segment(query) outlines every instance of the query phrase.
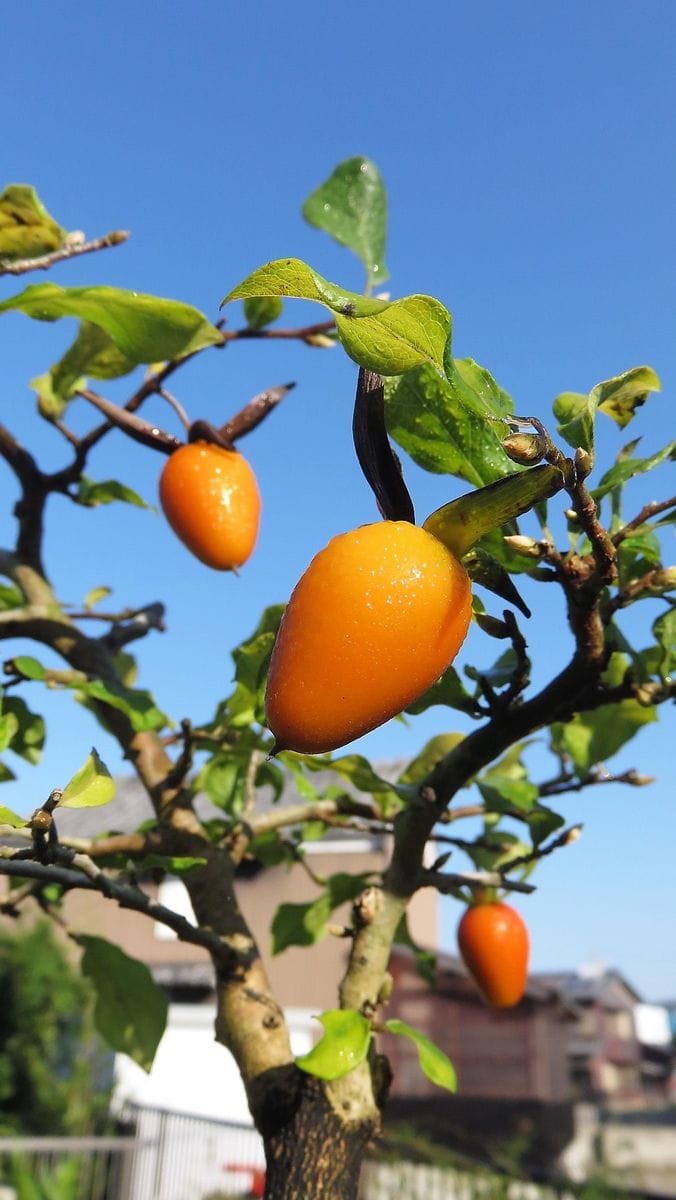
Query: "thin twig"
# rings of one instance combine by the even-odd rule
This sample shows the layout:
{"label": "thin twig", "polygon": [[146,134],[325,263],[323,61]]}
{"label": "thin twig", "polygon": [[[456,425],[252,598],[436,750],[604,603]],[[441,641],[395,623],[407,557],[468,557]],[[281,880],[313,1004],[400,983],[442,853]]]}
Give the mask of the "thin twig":
{"label": "thin twig", "polygon": [[37,257],[10,262],[6,260],[0,260],[0,275],[7,274],[17,276],[25,274],[35,270],[47,270],[57,263],[104,249],[120,245],[127,241],[130,235],[128,231],[116,230],[88,242],[84,241],[80,242],[74,240],[55,251]]}
{"label": "thin twig", "polygon": [[662,502],[653,501],[645,505],[637,515],[623,526],[612,538],[614,545],[618,546],[637,529],[655,516],[676,506],[676,496],[673,496]]}

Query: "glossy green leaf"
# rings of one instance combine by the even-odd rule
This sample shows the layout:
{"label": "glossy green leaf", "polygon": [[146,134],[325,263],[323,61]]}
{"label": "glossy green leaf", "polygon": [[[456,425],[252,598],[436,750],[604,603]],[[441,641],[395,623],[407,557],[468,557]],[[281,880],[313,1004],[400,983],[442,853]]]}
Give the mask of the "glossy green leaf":
{"label": "glossy green leaf", "polygon": [[98,379],[114,379],[130,373],[137,364],[121,352],[105,329],[88,321],[81,321],[76,339],[65,355],[44,374],[31,380],[31,386],[38,395],[40,413],[51,420],[60,417],[68,400],[85,384],[87,375]]}
{"label": "glossy green leaf", "polygon": [[457,1081],[455,1069],[446,1054],[425,1035],[414,1029],[405,1022],[397,1018],[393,1018],[384,1022],[384,1027],[389,1033],[404,1036],[413,1042],[417,1050],[420,1068],[428,1079],[438,1086],[453,1092],[457,1090]]}
{"label": "glossy green leaf", "polygon": [[115,501],[120,501],[141,508],[147,508],[151,507],[134,490],[116,480],[108,480],[96,482],[82,474],[78,483],[78,488],[76,496],[77,503],[87,507],[96,507],[109,504]]}
{"label": "glossy green leaf", "polygon": [[63,791],[60,806],[68,808],[84,808],[97,807],[107,804],[113,799],[115,792],[115,784],[107,768],[100,758],[96,750],[92,749],[91,753],[82,766],[71,779]]}
{"label": "glossy green leaf", "polygon": [[179,358],[208,346],[222,343],[222,335],[198,310],[184,303],[107,286],[65,288],[50,282],[28,286],[23,292],[0,303],[0,312],[19,311],[34,319],[51,321],[70,316],[91,322],[107,332],[115,345],[129,360],[140,364]]}
{"label": "glossy green leaf", "polygon": [[558,430],[562,437],[574,448],[580,447],[592,454],[594,446],[594,426],[596,411],[600,408],[624,428],[631,418],[636,408],[645,402],[650,392],[660,389],[660,382],[654,371],[648,367],[637,367],[596,385],[588,395],[568,392],[560,395],[555,399],[553,409],[559,423]]}
{"label": "glossy green leaf", "polygon": [[276,296],[312,300],[323,304],[334,313],[339,337],[348,355],[361,365],[384,375],[398,375],[422,363],[429,363],[441,371],[451,330],[451,316],[440,302],[430,296],[416,295],[393,301],[376,300],[345,290],[327,280],[299,259],[283,259],[271,262],[255,271],[227,295],[223,303],[254,296]]}
{"label": "glossy green leaf", "polygon": [[84,950],[81,965],[83,974],[91,980],[96,991],[95,1022],[98,1031],[112,1049],[127,1054],[146,1071],[150,1071],[158,1045],[165,1029],[169,1003],[164,994],[154,982],[150,971],[146,965],[127,955],[118,947],[104,939],[88,935],[78,935],[77,940]]}
{"label": "glossy green leaf", "polygon": [[512,406],[509,396],[501,390],[486,370],[471,360],[454,360],[450,381],[429,366],[422,365],[395,380],[387,380],[385,389],[386,419],[389,433],[419,466],[436,473],[455,475],[478,487],[514,473],[515,467],[502,448],[501,439],[507,431],[500,418],[511,414]]}
{"label": "glossy green leaf", "polygon": [[618,548],[617,561],[620,585],[624,587],[628,583],[643,576],[648,572],[660,564],[662,548],[658,537],[649,528],[643,527],[622,541]]}
{"label": "glossy green leaf", "polygon": [[362,1014],[353,1010],[338,1010],[326,1011],[317,1018],[324,1028],[324,1033],[320,1041],[306,1054],[296,1058],[296,1065],[302,1070],[327,1081],[339,1078],[356,1068],[366,1057],[371,1036],[369,1022]]}
{"label": "glossy green leaf", "polygon": [[37,257],[60,248],[66,238],[66,232],[51,216],[40,200],[34,187],[22,184],[9,184],[0,194],[0,259],[9,262]]}
{"label": "glossy green leaf", "polygon": [[244,300],[243,309],[248,328],[255,330],[267,327],[279,318],[283,309],[283,303],[277,296],[270,297],[250,297]]}
{"label": "glossy green leaf", "polygon": [[273,918],[271,929],[273,956],[293,945],[305,946],[315,944],[325,936],[327,923],[334,910],[349,901],[356,899],[369,883],[369,876],[338,873],[327,879],[327,888],[315,901],[303,904],[284,903],[279,906]]}
{"label": "glossy green leaf", "polygon": [[384,262],[387,217],[385,188],[377,168],[368,158],[354,157],[340,163],[328,179],[313,192],[304,203],[302,211],[305,218],[310,224],[327,232],[336,240],[350,249],[358,256],[366,268],[368,289],[390,277]]}
{"label": "glossy green leaf", "polygon": [[16,730],[11,740],[10,749],[26,761],[34,765],[40,761],[45,739],[45,723],[42,716],[30,710],[28,706],[22,698],[14,696],[3,698],[2,707],[3,714],[11,714],[16,722]]}

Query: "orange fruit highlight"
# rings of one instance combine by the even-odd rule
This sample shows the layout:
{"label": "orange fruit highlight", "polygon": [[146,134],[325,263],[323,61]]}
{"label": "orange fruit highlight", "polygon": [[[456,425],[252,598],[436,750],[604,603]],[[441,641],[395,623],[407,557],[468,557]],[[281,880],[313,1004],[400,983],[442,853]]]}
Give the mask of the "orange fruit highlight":
{"label": "orange fruit highlight", "polygon": [[240,566],[251,556],[258,534],[261,503],[255,475],[248,462],[238,453],[208,442],[195,442],[181,447],[171,454],[162,472],[159,487],[160,503],[169,524],[178,537],[199,560],[217,570],[231,570]]}
{"label": "orange fruit highlight", "polygon": [[434,536],[406,521],[382,521],[335,537],[312,561],[293,592],[283,618],[271,658],[266,697],[267,720],[279,748],[314,753],[335,749],[380,725],[403,710],[435,682],[454,658],[465,638],[471,615],[470,580],[458,559]]}

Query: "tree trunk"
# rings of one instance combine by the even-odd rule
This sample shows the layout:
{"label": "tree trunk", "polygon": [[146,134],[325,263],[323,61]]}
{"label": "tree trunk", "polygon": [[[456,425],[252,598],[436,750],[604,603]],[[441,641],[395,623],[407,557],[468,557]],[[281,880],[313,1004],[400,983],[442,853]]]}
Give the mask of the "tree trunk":
{"label": "tree trunk", "polygon": [[296,1077],[291,1095],[287,1085],[292,1081],[287,1075],[286,1086],[277,1091],[277,1104],[268,1092],[265,1117],[257,1114],[264,1141],[267,1166],[265,1200],[357,1200],[361,1167],[367,1146],[377,1131],[375,1120],[344,1122],[327,1100],[322,1082],[294,1070]]}

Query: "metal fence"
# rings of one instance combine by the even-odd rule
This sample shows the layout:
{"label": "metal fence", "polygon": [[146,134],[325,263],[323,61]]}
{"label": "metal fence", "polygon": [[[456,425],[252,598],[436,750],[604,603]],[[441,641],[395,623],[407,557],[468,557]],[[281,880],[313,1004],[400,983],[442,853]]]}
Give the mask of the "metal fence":
{"label": "metal fence", "polygon": [[129,1196],[134,1165],[139,1146],[136,1137],[24,1137],[0,1137],[0,1200],[126,1200]]}

